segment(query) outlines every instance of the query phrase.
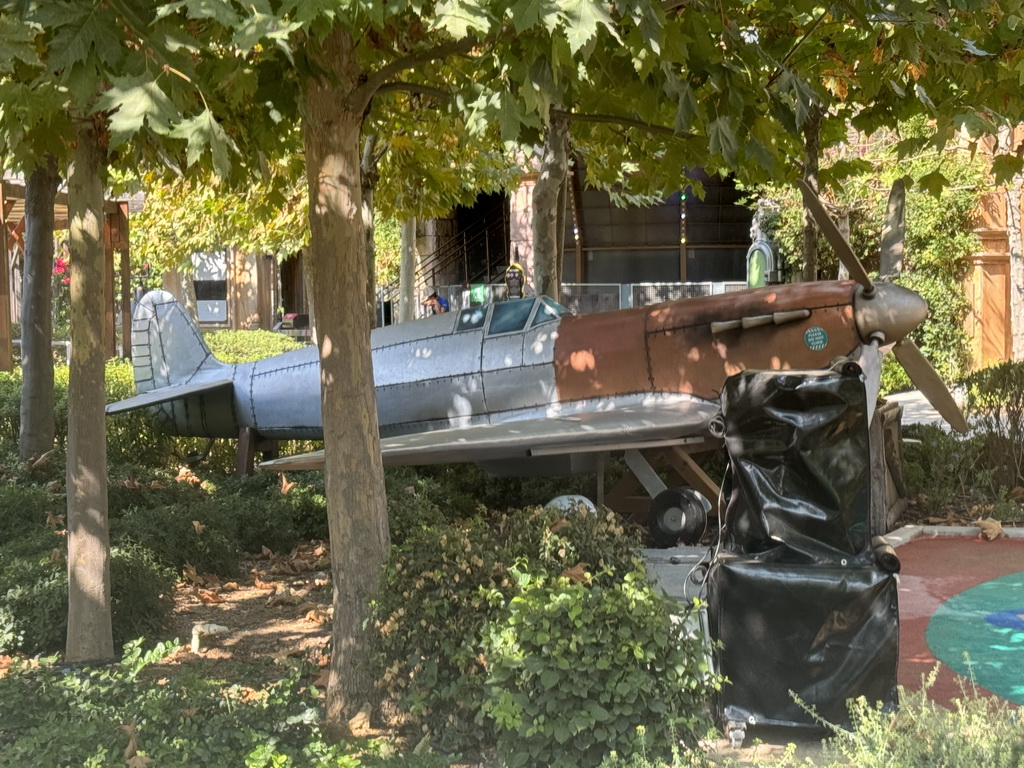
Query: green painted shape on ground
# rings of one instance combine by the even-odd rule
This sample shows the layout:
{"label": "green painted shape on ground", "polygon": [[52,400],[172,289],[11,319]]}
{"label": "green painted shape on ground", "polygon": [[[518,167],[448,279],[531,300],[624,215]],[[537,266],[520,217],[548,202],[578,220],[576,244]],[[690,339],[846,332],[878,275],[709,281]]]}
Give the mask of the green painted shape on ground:
{"label": "green painted shape on ground", "polygon": [[925,637],[928,646],[937,659],[955,671],[1010,702],[1024,705],[1024,631],[991,623],[986,619],[994,614],[1011,611],[1024,614],[1024,571],[993,579],[963,592],[950,599],[937,610],[928,624]]}

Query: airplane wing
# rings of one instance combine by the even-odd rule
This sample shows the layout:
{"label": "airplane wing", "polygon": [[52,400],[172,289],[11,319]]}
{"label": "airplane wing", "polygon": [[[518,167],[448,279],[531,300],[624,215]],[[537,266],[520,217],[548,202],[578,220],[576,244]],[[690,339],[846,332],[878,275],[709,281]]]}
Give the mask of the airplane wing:
{"label": "airplane wing", "polygon": [[147,407],[194,395],[229,390],[233,385],[232,378],[224,378],[207,381],[161,387],[139,395],[107,405],[105,411],[109,415]]}
{"label": "airplane wing", "polygon": [[[718,403],[694,397],[675,402],[644,405],[567,415],[431,431],[381,439],[381,448],[384,466],[469,462],[488,462],[545,456],[619,450],[667,445],[707,436],[709,422],[718,412]],[[277,471],[323,468],[323,454],[323,450],[261,462],[259,469]]]}

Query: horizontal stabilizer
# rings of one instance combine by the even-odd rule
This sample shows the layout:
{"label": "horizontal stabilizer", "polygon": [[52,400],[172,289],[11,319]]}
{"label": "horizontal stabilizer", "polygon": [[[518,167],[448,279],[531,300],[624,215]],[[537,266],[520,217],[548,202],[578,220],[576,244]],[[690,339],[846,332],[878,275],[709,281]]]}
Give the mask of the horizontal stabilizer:
{"label": "horizontal stabilizer", "polygon": [[184,384],[167,386],[155,389],[136,396],[107,405],[105,411],[109,415],[144,408],[200,394],[229,391],[233,385],[232,378],[227,378]]}

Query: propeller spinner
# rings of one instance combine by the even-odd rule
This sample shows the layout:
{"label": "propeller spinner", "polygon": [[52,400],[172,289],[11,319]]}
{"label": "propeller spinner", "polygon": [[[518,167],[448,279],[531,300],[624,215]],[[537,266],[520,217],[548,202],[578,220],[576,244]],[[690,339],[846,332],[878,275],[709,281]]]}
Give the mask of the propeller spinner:
{"label": "propeller spinner", "polygon": [[[855,324],[865,344],[876,347],[883,343],[894,343],[893,353],[914,384],[952,427],[963,434],[969,429],[967,423],[945,384],[920,350],[907,336],[927,317],[927,303],[914,291],[889,283],[874,283],[810,185],[802,180],[797,180],[805,205],[850,275],[862,287],[854,301]],[[883,235],[881,258],[889,272],[900,267],[903,255],[905,190],[901,179],[894,186],[889,198]]]}

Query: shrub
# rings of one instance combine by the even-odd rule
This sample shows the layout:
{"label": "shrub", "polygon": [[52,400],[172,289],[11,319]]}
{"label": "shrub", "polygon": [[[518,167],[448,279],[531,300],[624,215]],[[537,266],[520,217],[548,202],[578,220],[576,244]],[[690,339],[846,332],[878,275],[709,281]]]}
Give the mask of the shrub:
{"label": "shrub", "polygon": [[286,335],[266,330],[222,330],[205,334],[205,340],[211,351],[218,360],[231,364],[252,362],[285,352],[303,348],[304,344]]}
{"label": "shrub", "polygon": [[848,731],[833,727],[834,736],[825,743],[823,764],[837,767],[851,765],[861,768],[883,768],[881,766],[963,768],[982,766],[994,768],[1018,768],[1024,764],[1024,739],[1017,711],[995,697],[981,696],[972,686],[966,689],[962,698],[953,700],[948,708],[939,705],[929,699],[929,689],[935,678],[934,672],[918,692],[901,691],[901,707],[895,714],[860,699],[849,702],[853,729]]}
{"label": "shrub", "polygon": [[903,433],[907,440],[903,448],[904,478],[909,496],[921,498],[930,510],[937,512],[952,504],[970,498],[973,486],[973,480],[979,456],[979,444],[976,440],[962,438],[934,425],[907,425]]}
{"label": "shrub", "polygon": [[[64,648],[67,631],[68,590],[66,552],[63,548],[56,548],[40,555],[16,557],[7,562],[0,571],[0,653],[19,651],[33,654],[54,652]],[[157,562],[151,553],[139,547],[130,545],[111,547],[112,625],[115,643],[122,643],[144,631],[154,630],[163,627],[172,606],[170,594],[174,581],[174,573]]]}
{"label": "shrub", "polygon": [[208,503],[204,498],[194,503],[152,508],[131,508],[111,523],[111,538],[150,549],[157,560],[167,567],[178,570],[187,562],[194,566],[198,572],[227,576],[236,575],[238,560],[238,548],[230,536],[221,529],[222,522],[209,514]]}
{"label": "shrub", "polygon": [[327,745],[319,730],[320,712],[309,688],[301,684],[304,670],[294,666],[282,680],[259,691],[166,668],[159,677],[148,670],[178,647],[170,642],[144,653],[139,642],[127,644],[123,663],[99,669],[52,666],[13,668],[0,681],[0,768],[31,765],[62,766],[96,766],[122,764],[157,765],[166,768],[196,768],[215,765],[287,768],[302,765],[332,765],[338,768],[354,768],[361,764],[349,745]]}
{"label": "shrub", "polygon": [[[488,636],[505,625],[511,602],[531,577],[556,579],[563,574],[581,574],[587,565],[600,574],[596,582],[611,590],[640,568],[636,553],[636,537],[629,535],[611,511],[600,515],[571,515],[567,520],[553,511],[533,508],[490,517],[478,516],[456,523],[446,523],[411,530],[403,543],[392,550],[373,609],[374,644],[383,688],[413,723],[425,727],[442,748],[455,750],[478,749],[495,741],[494,720],[484,717],[485,683],[492,660],[481,651]],[[514,564],[521,581],[510,570]]]}
{"label": "shrub", "polygon": [[1009,489],[1024,483],[1024,362],[1008,361],[973,373],[964,380],[966,396],[965,411],[972,424],[973,432],[982,442],[981,462],[991,473],[986,479],[992,492],[997,493],[1000,488]]}
{"label": "shrub", "polygon": [[506,766],[515,767],[541,765],[563,768],[599,765],[610,749],[627,758],[639,749],[637,726],[645,729],[646,750],[667,759],[678,736],[694,744],[711,723],[705,701],[720,684],[709,670],[704,644],[699,634],[686,631],[684,622],[673,618],[680,606],[662,596],[639,571],[606,583],[577,579],[522,576],[521,591],[508,602],[508,617],[492,624],[483,649],[489,661],[488,693],[483,708],[496,725],[498,750]]}

